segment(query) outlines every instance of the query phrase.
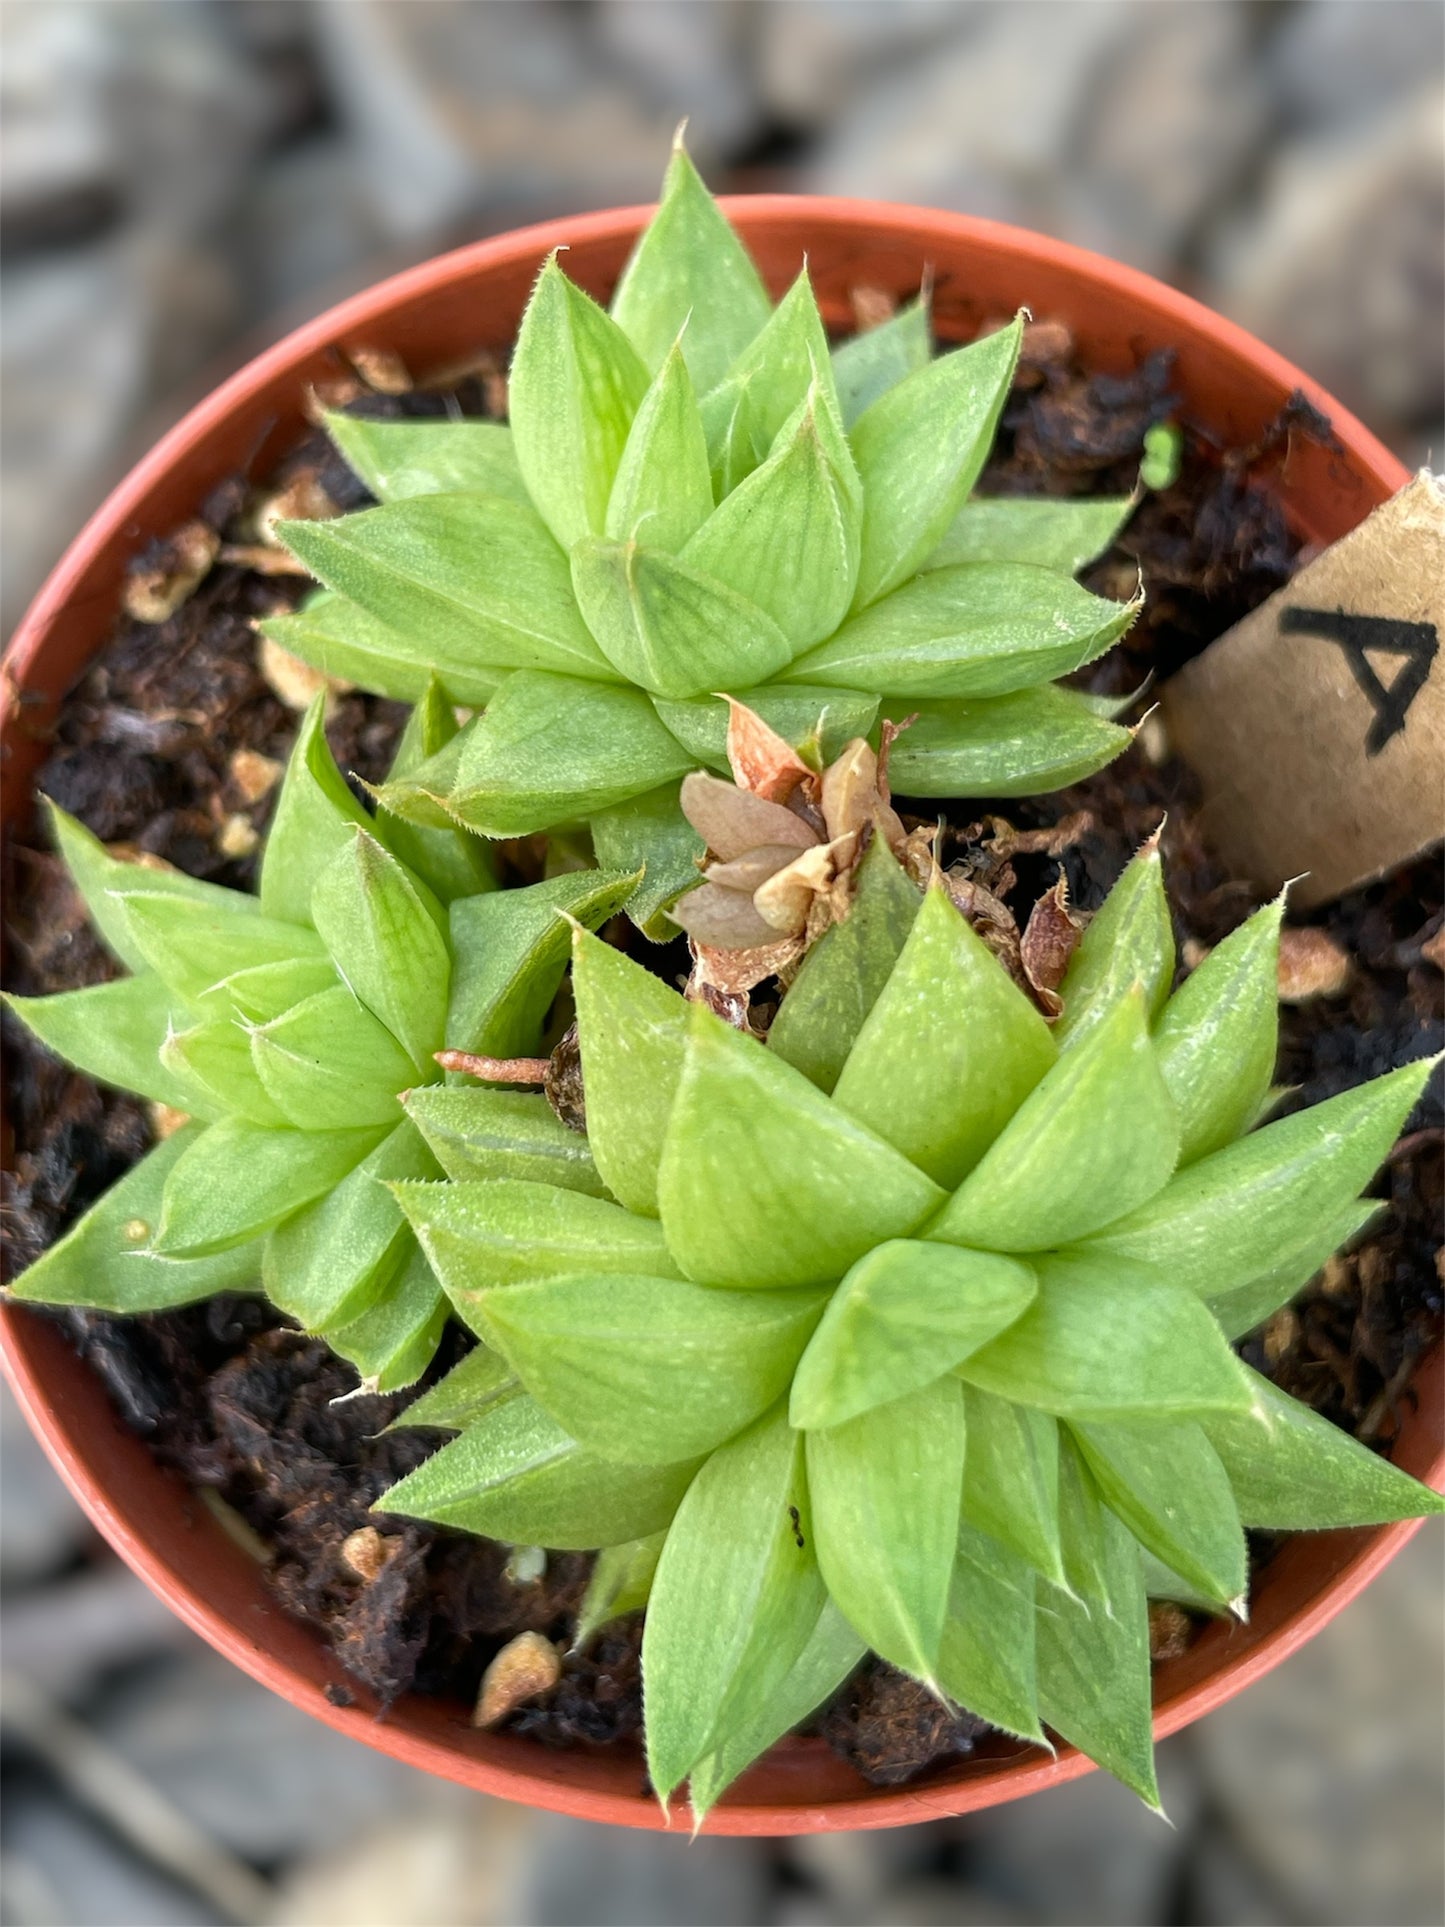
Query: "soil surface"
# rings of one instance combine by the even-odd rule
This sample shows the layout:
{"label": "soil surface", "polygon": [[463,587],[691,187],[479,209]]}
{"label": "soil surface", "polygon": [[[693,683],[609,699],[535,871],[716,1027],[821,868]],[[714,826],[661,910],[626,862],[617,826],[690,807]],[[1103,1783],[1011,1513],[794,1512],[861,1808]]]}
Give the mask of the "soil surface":
{"label": "soil surface", "polygon": [[[411,1396],[352,1397],[353,1371],[254,1298],[232,1298],[131,1321],[79,1311],[59,1315],[132,1427],[193,1482],[210,1490],[265,1542],[276,1598],[330,1642],[347,1671],[385,1703],[410,1690],[472,1703],[487,1659],[518,1630],[567,1639],[590,1565],[587,1555],[550,1554],[540,1578],[514,1577],[506,1547],[369,1512],[373,1501],[439,1443],[438,1433],[382,1430]],[[248,889],[275,790],[260,759],[285,760],[297,714],[261,666],[252,621],[298,600],[307,584],[222,559],[169,620],[154,626],[126,618],[63,710],[40,787],[103,838],[236,888]],[[1441,1096],[1436,1080],[1376,1187],[1389,1206],[1359,1250],[1338,1259],[1245,1347],[1251,1362],[1365,1441],[1387,1445],[1405,1411],[1413,1365],[1440,1334],[1443,1291],[1436,1250],[1445,1184]],[[1255,449],[1218,450],[1186,431],[1178,482],[1143,502],[1119,545],[1083,578],[1100,593],[1128,596],[1141,571],[1148,601],[1135,630],[1091,675],[1091,686],[1120,693],[1172,672],[1289,578],[1297,552],[1269,484],[1295,435],[1328,439],[1328,425],[1296,403]],[[1063,867],[1074,905],[1090,911],[1166,811],[1166,873],[1180,946],[1216,944],[1257,905],[1252,892],[1227,876],[1196,831],[1192,779],[1148,726],[1135,750],[1073,790],[1006,806],[964,799],[949,807],[941,855],[1023,921]],[[1342,992],[1283,1008],[1280,1077],[1306,1105],[1445,1042],[1440,867],[1423,861],[1316,917],[1350,963]],[[983,490],[990,493],[1125,494],[1133,487],[1147,428],[1174,418],[1170,356],[1156,354],[1129,378],[1088,376],[1059,326],[1033,327]],[[15,1143],[4,1196],[8,1275],[21,1270],[145,1151],[155,1128],[148,1106],[70,1071],[7,1021],[7,1114]],[[910,1681],[871,1660],[810,1725],[870,1780],[891,1785],[972,1748],[988,1728],[968,1712],[952,1716]],[[8,985],[26,994],[72,988],[116,974],[41,831],[23,825],[6,847]],[[636,1739],[641,1723],[638,1614],[600,1631],[547,1698],[514,1714],[511,1725],[548,1743],[595,1746]],[[346,691],[337,695],[327,731],[341,767],[366,781],[384,773],[406,713],[400,705]],[[493,368],[446,394],[356,395],[348,405],[373,414],[501,413],[506,391]],[[315,432],[270,486],[318,486],[343,510],[370,499]],[[207,503],[204,517],[231,545],[255,542],[255,493],[238,479]],[[505,849],[519,882],[541,873],[535,839]],[[1189,1630],[1177,1612],[1157,1627],[1157,1655],[1178,1651]],[[678,945],[647,953],[660,973],[686,968]],[[428,1379],[453,1363],[469,1339],[454,1331]],[[1016,834],[1068,825],[1058,836],[1019,849]],[[166,570],[163,544],[137,564]]]}

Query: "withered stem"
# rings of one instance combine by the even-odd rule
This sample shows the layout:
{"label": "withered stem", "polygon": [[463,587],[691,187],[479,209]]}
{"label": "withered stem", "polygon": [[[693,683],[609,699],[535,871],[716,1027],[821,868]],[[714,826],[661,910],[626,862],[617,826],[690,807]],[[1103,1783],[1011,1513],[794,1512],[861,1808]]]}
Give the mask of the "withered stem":
{"label": "withered stem", "polygon": [[541,1085],[545,1082],[550,1062],[549,1058],[520,1058],[504,1059],[457,1050],[443,1050],[434,1054],[435,1060],[444,1070],[465,1073],[495,1083]]}

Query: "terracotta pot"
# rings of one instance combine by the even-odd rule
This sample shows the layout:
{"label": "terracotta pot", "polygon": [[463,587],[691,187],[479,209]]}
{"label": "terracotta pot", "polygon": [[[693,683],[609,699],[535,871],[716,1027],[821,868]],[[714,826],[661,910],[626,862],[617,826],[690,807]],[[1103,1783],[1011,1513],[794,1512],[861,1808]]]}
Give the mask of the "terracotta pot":
{"label": "terracotta pot", "polygon": [[[389,280],[306,326],[244,368],[186,417],[114,492],[55,569],[14,638],[4,676],[3,797],[9,810],[23,810],[56,704],[109,634],[127,557],[193,514],[213,485],[240,470],[259,477],[299,436],[306,385],[341,372],[345,347],[388,347],[422,377],[482,346],[506,349],[544,254],[566,243],[568,274],[605,298],[648,210],[632,209],[546,224],[463,249]],[[1335,540],[1407,480],[1402,466],[1358,423],[1290,366],[1242,331],[1145,276],[1045,238],[957,215],[860,202],[760,197],[726,204],[776,294],[793,278],[805,248],[827,320],[847,326],[849,289],[862,284],[910,295],[931,265],[938,331],[946,339],[1020,306],[1067,321],[1089,366],[1123,373],[1155,347],[1175,347],[1185,415],[1222,443],[1248,445],[1297,387],[1330,417],[1341,446],[1331,453],[1303,441],[1290,451],[1277,484],[1292,522],[1311,541]],[[274,1606],[251,1559],[225,1536],[201,1502],[120,1424],[100,1383],[48,1320],[9,1306],[0,1315],[6,1365],[31,1424],[84,1510],[124,1559],[196,1631],[255,1678],[342,1732],[420,1768],[495,1795],[596,1820],[649,1828],[662,1824],[636,1757],[551,1751],[514,1735],[472,1732],[461,1710],[414,1696],[401,1700],[383,1722],[317,1639]],[[971,1759],[904,1789],[869,1788],[817,1741],[786,1740],[746,1775],[708,1821],[709,1833],[768,1834],[890,1826],[987,1807],[1082,1775],[1091,1764],[1068,1747],[1054,1761],[999,1737]],[[1259,1579],[1248,1628],[1213,1625],[1184,1656],[1157,1669],[1155,1733],[1165,1736],[1233,1696],[1318,1631],[1392,1558],[1416,1528],[1411,1524],[1295,1538]],[[1442,1358],[1438,1351],[1415,1377],[1416,1406],[1394,1456],[1408,1471],[1442,1485]],[[357,1703],[332,1705],[325,1689],[345,1686]]]}

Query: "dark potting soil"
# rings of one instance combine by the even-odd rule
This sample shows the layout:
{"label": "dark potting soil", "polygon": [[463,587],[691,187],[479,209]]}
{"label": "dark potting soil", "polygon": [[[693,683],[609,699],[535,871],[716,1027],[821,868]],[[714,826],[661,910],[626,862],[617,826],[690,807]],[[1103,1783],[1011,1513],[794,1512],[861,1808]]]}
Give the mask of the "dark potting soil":
{"label": "dark potting soil", "polygon": [[[328,1641],[348,1673],[386,1704],[410,1690],[471,1704],[492,1653],[522,1629],[568,1639],[590,1565],[587,1555],[549,1555],[540,1578],[513,1574],[508,1548],[369,1511],[385,1490],[436,1447],[438,1433],[384,1430],[412,1395],[355,1396],[353,1371],[254,1298],[226,1297],[180,1311],[126,1320],[76,1310],[58,1315],[133,1429],[194,1484],[212,1491],[258,1539],[276,1599]],[[261,672],[252,621],[300,598],[305,583],[222,560],[169,620],[154,627],[126,618],[63,709],[39,786],[106,840],[236,888],[249,888],[275,785],[258,794],[256,756],[284,761],[297,718]],[[1408,1403],[1412,1368],[1441,1330],[1442,1288],[1436,1249],[1445,1182],[1439,1085],[1425,1099],[1376,1187],[1389,1206],[1360,1249],[1336,1260],[1245,1348],[1253,1364],[1365,1441],[1387,1445]],[[1269,483],[1295,436],[1328,440],[1328,424],[1294,403],[1254,449],[1221,450],[1186,432],[1178,482],[1144,501],[1118,546],[1083,578],[1100,593],[1127,596],[1141,571],[1148,599],[1139,624],[1094,673],[1091,686],[1117,693],[1169,674],[1287,580],[1299,558]],[[1147,729],[1139,746],[1101,774],[1056,796],[998,806],[964,799],[949,807],[941,854],[1023,920],[1063,866],[1074,905],[1090,911],[1166,810],[1166,874],[1181,947],[1217,943],[1255,907],[1255,895],[1223,871],[1198,832],[1192,779]],[[1344,993],[1283,1008],[1280,1077],[1308,1104],[1442,1043],[1442,887],[1437,865],[1420,862],[1316,918],[1352,961]],[[1090,376],[1078,367],[1064,330],[1033,327],[983,490],[990,493],[1123,494],[1132,489],[1148,427],[1174,418],[1171,356],[1155,354],[1130,377]],[[21,1270],[144,1152],[156,1127],[148,1106],[70,1071],[7,1021],[7,1112],[15,1143],[5,1196],[8,1276]],[[988,1729],[970,1713],[950,1713],[894,1669],[870,1660],[810,1725],[870,1781],[891,1785],[972,1748]],[[76,987],[116,974],[40,829],[19,825],[7,844],[5,939],[10,987],[32,994]],[[595,1746],[636,1739],[641,1727],[640,1614],[600,1630],[545,1699],[520,1710],[509,1724],[550,1744]],[[327,733],[342,768],[367,781],[384,773],[406,713],[401,705],[349,692],[337,695]],[[506,393],[493,368],[446,394],[361,395],[350,404],[371,414],[500,413]],[[307,475],[343,510],[369,499],[317,432],[270,482],[271,491]],[[254,491],[238,478],[207,503],[204,516],[229,542],[253,541]],[[541,874],[540,839],[503,848],[517,882]],[[1050,855],[1011,836],[1069,823]],[[471,1341],[453,1330],[428,1378],[435,1379]],[[680,945],[647,953],[663,974],[686,968]],[[1156,1649],[1176,1650],[1188,1631],[1175,1614]],[[140,562],[166,567],[164,544]]]}

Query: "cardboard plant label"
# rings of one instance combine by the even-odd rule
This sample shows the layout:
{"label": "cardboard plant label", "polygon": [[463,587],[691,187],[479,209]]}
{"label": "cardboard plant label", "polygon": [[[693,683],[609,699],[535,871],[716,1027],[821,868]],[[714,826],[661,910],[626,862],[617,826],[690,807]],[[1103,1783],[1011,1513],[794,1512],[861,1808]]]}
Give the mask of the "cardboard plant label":
{"label": "cardboard plant label", "polygon": [[1290,898],[1298,909],[1317,906],[1417,855],[1445,830],[1445,487],[1426,470],[1182,670],[1160,693],[1171,741],[1204,785],[1206,832],[1232,866],[1267,891],[1306,871]]}

